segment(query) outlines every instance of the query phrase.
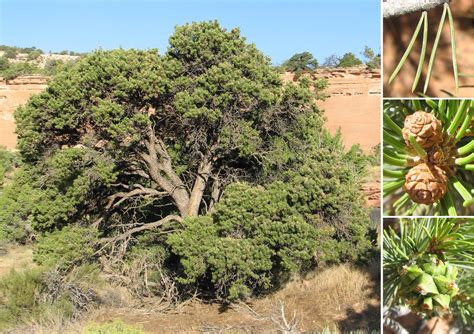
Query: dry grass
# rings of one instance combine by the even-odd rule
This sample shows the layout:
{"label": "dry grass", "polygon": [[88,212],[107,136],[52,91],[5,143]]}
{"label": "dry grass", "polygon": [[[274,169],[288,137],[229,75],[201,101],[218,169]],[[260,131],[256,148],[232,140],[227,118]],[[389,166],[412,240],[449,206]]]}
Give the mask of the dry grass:
{"label": "dry grass", "polygon": [[32,248],[23,246],[14,246],[10,247],[2,248],[2,252],[0,254],[0,277],[1,277],[11,272],[12,269],[17,271],[26,268],[30,268],[34,266],[33,259],[33,252]]}
{"label": "dry grass", "polygon": [[277,328],[272,318],[281,301],[284,305],[284,312],[289,322],[295,313],[298,331],[315,333],[324,332],[347,332],[351,330],[366,329],[378,329],[380,316],[379,305],[379,263],[375,261],[370,267],[358,268],[348,265],[341,265],[322,270],[304,279],[296,279],[289,283],[281,290],[273,294],[259,299],[255,299],[248,304],[249,309],[242,307],[231,307],[224,310],[219,304],[207,304],[196,302],[186,307],[181,313],[173,314],[158,314],[144,310],[116,309],[106,309],[98,311],[90,320],[101,323],[119,319],[130,325],[141,326],[145,333],[200,333],[204,331],[212,333],[261,333],[276,332]]}
{"label": "dry grass", "polygon": [[[193,302],[177,313],[162,314],[142,308],[136,309],[125,306],[130,303],[116,296],[118,291],[113,292],[115,302],[108,302],[106,307],[89,314],[87,319],[66,325],[52,323],[48,329],[33,323],[26,327],[18,328],[13,333],[82,333],[90,322],[106,323],[119,319],[130,325],[142,327],[145,333],[201,333],[205,330],[212,333],[265,333],[277,330],[273,315],[277,306],[284,304],[284,313],[290,322],[296,314],[297,329],[301,332],[319,333],[324,332],[345,332],[361,329],[377,329],[379,325],[379,263],[375,260],[370,266],[361,268],[348,265],[340,265],[318,271],[304,278],[295,279],[280,290],[270,295],[251,301],[248,305],[255,314],[247,312],[243,308],[233,307],[223,309],[222,305]],[[24,247],[8,248],[8,254],[0,256],[0,277],[9,272],[13,267],[17,270],[32,265],[31,249]]]}

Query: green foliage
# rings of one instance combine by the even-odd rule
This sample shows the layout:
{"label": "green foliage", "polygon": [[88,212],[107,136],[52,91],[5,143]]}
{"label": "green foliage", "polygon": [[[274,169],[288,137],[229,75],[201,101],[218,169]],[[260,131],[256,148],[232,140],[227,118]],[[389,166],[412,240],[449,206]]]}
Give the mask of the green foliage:
{"label": "green foliage", "polygon": [[7,58],[8,59],[15,59],[18,53],[17,51],[12,49],[7,49],[9,50],[4,51],[3,57]]}
{"label": "green foliage", "polygon": [[304,221],[294,208],[290,207],[286,200],[288,194],[282,189],[283,183],[276,183],[270,190],[241,183],[228,186],[224,197],[210,216],[202,216],[186,220],[184,230],[169,236],[168,241],[174,251],[181,259],[185,275],[179,282],[187,284],[194,284],[203,280],[207,283],[211,283],[215,294],[228,299],[236,299],[249,296],[255,290],[268,289],[276,278],[274,276],[286,271],[296,271],[306,265],[311,260],[316,244],[316,229]]}
{"label": "green foliage", "polygon": [[37,53],[43,54],[43,52],[42,50],[35,47],[19,47],[3,45],[0,45],[0,52],[2,51],[6,52],[10,52],[10,54],[26,53],[27,54],[34,53],[39,52]]}
{"label": "green foliage", "polygon": [[365,64],[366,64],[369,69],[373,69],[380,68],[381,64],[381,55],[379,54],[376,55],[372,49],[367,46],[366,45],[362,54],[366,60]]}
{"label": "green foliage", "polygon": [[0,59],[0,72],[2,72],[8,68],[10,64],[8,58],[7,58],[3,56],[1,56]]}
{"label": "green foliage", "polygon": [[26,75],[37,74],[41,74],[41,69],[35,65],[31,64],[27,62],[17,62],[13,63],[10,63],[7,68],[3,69],[5,70],[0,71],[0,76],[4,78],[6,80],[11,80],[19,76]]}
{"label": "green foliage", "polygon": [[68,224],[72,221],[88,221],[81,213],[85,205],[90,201],[94,201],[93,186],[98,183],[107,184],[116,179],[113,170],[114,166],[108,159],[101,157],[96,153],[85,148],[64,148],[37,166],[26,165],[15,173],[13,181],[5,187],[0,198],[0,237],[19,242],[25,242],[32,230],[43,231],[53,230]]}
{"label": "green foliage", "polygon": [[97,231],[90,227],[70,226],[66,226],[61,230],[51,232],[39,237],[36,244],[33,257],[34,261],[40,265],[50,266],[57,265],[65,268],[69,268],[83,263],[88,261],[93,257],[95,245],[98,239],[98,235]]}
{"label": "green foliage", "polygon": [[103,324],[96,324],[94,323],[87,326],[85,330],[85,334],[140,334],[145,333],[141,329],[134,326],[128,325],[119,320],[115,320],[109,323]]}
{"label": "green foliage", "polygon": [[12,152],[1,146],[0,147],[0,193],[1,195],[1,190],[3,187],[5,181],[5,177],[8,176],[8,173],[12,172],[14,168],[18,166],[19,161],[18,156],[16,153]]}
{"label": "green foliage", "polygon": [[308,71],[310,72],[314,70],[318,67],[318,62],[310,52],[304,52],[298,53],[293,55],[290,59],[286,60],[281,66],[286,70],[292,72],[297,72]]}
{"label": "green foliage", "polygon": [[39,51],[35,50],[28,54],[27,59],[29,61],[36,60],[43,54]]}
{"label": "green foliage", "polygon": [[171,235],[167,240],[173,251],[180,259],[184,274],[180,279],[180,283],[200,286],[223,298],[232,299],[243,298],[279,285],[290,273],[309,269],[315,262],[320,265],[345,261],[356,261],[364,257],[372,246],[368,236],[370,222],[366,211],[361,208],[361,199],[357,184],[361,170],[355,167],[360,156],[351,151],[344,156],[340,138],[332,139],[328,135],[326,145],[314,152],[308,152],[311,157],[296,168],[285,172],[281,181],[275,181],[262,187],[241,183],[233,184],[226,188],[224,196],[210,215],[187,219],[183,230]]}
{"label": "green foliage", "polygon": [[340,59],[339,62],[338,67],[351,67],[356,66],[362,64],[362,61],[358,58],[351,52],[347,52],[349,53],[345,53]]}
{"label": "green foliage", "polygon": [[52,76],[56,75],[57,73],[68,66],[71,66],[69,61],[66,63],[60,60],[54,59],[51,59],[47,60],[44,66],[43,72],[45,75]]}

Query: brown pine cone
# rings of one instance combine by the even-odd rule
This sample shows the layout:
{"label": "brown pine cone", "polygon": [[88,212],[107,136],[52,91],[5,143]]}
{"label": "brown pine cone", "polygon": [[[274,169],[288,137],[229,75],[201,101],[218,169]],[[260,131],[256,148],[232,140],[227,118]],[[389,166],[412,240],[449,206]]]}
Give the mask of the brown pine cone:
{"label": "brown pine cone", "polygon": [[442,124],[433,114],[421,111],[418,111],[413,114],[406,117],[404,122],[404,126],[402,130],[403,137],[407,145],[411,146],[409,139],[409,135],[414,136],[416,141],[424,148],[430,148],[435,144],[441,141],[442,137],[441,135],[442,131]]}
{"label": "brown pine cone", "polygon": [[403,189],[410,197],[414,202],[424,204],[433,204],[444,196],[447,190],[447,183],[448,179],[447,174],[443,169],[431,164],[422,163],[410,169],[405,178],[405,182]]}

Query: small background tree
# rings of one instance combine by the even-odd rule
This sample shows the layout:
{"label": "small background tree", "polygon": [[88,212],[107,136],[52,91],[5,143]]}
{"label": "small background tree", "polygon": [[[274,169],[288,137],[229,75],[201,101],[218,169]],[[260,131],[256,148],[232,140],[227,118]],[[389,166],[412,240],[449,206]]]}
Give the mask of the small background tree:
{"label": "small background tree", "polygon": [[356,66],[362,64],[362,61],[358,58],[351,52],[347,52],[349,53],[346,53],[340,58],[338,66],[341,67],[351,67]]}

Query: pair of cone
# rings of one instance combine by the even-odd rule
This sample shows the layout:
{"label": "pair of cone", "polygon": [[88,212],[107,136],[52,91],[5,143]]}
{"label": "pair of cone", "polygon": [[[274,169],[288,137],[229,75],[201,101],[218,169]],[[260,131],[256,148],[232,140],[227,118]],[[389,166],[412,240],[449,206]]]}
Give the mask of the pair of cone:
{"label": "pair of cone", "polygon": [[[430,204],[434,203],[440,199],[447,193],[448,171],[432,162],[436,159],[420,160],[418,164],[411,168],[405,177],[405,182],[403,189],[410,197],[414,202],[422,204]],[[413,137],[422,148],[427,151],[429,156],[438,157],[441,152],[435,148],[443,141],[442,124],[433,114],[421,111],[418,111],[413,114],[406,117],[402,131],[402,134],[408,147],[412,147],[409,137]]]}
{"label": "pair of cone", "polygon": [[442,313],[449,309],[450,302],[452,297],[458,294],[459,290],[455,282],[458,272],[456,267],[442,261],[435,255],[431,255],[423,258],[412,264],[404,266],[400,272],[401,282],[401,288],[399,292],[400,297],[404,298],[406,302],[413,311],[430,314],[435,311],[439,313]]}

